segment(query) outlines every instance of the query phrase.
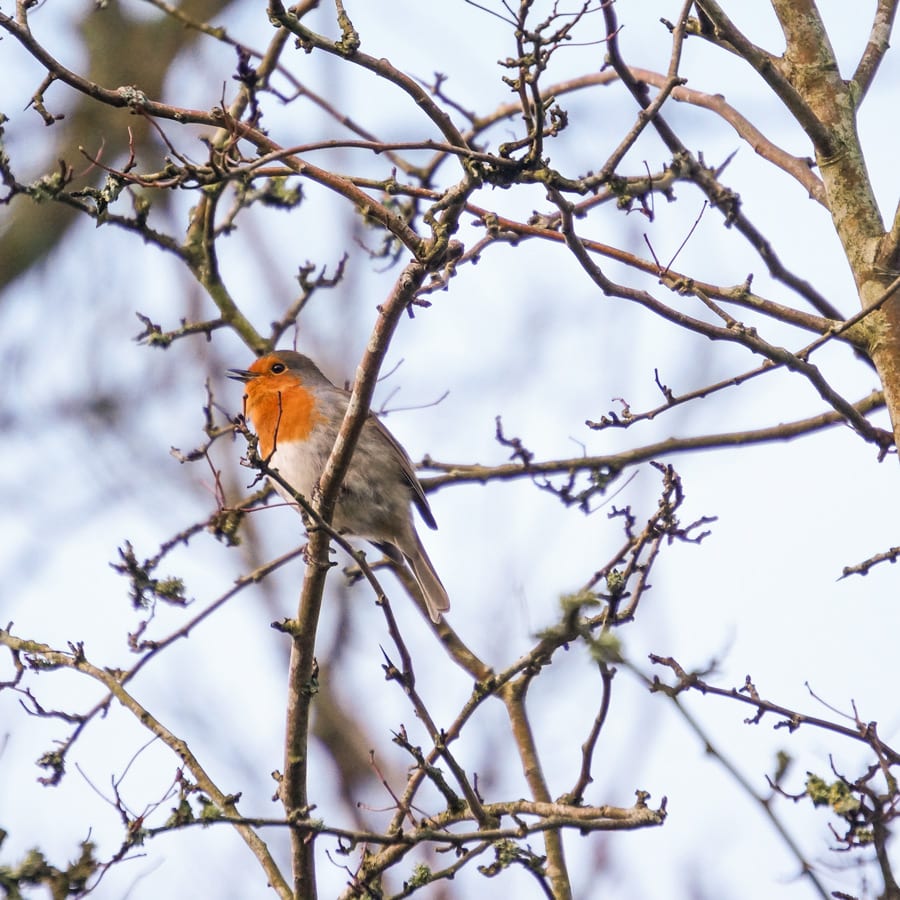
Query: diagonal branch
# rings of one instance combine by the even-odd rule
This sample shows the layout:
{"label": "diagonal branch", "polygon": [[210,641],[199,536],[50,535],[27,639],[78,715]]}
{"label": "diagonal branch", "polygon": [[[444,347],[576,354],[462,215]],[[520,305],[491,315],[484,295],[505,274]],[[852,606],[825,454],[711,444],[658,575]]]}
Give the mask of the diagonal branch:
{"label": "diagonal branch", "polygon": [[[783,821],[776,814],[770,801],[760,794],[732,760],[720,749],[707,731],[689,711],[679,695],[668,693],[683,720],[698,738],[705,749],[729,774],[746,795],[758,803],[764,815],[769,821],[796,860],[804,877],[808,880],[817,894],[824,900],[831,896],[816,874],[815,870],[806,859],[800,846],[787,829]],[[625,666],[653,692],[655,681],[632,664],[626,662]]]}
{"label": "diagonal branch", "polygon": [[834,151],[833,134],[819,119],[807,101],[786,75],[778,58],[753,44],[734,24],[715,0],[697,0],[697,5],[713,24],[715,38],[730,48],[753,67],[787,108],[821,154],[828,156]]}
{"label": "diagonal branch", "polygon": [[[315,692],[316,663],[315,652],[318,624],[329,561],[330,535],[319,527],[309,535],[306,570],[296,619],[286,624],[285,629],[292,636],[285,742],[285,762],[281,788],[281,798],[289,820],[308,820],[312,806],[309,793],[309,761],[308,748],[311,707]],[[427,274],[427,267],[414,260],[401,273],[390,296],[382,306],[366,352],[360,364],[344,421],[319,482],[319,498],[313,498],[318,512],[327,523],[331,521],[341,484],[367,416],[379,369],[396,326]],[[316,893],[314,842],[294,828],[291,835],[295,892],[297,896],[314,900]]]}
{"label": "diagonal branch", "polygon": [[699,291],[697,295],[726,323],[723,328],[676,311],[659,302],[647,292],[616,284],[610,280],[594,262],[574,230],[574,222],[570,207],[558,193],[549,189],[563,214],[563,232],[568,246],[591,279],[607,294],[633,300],[663,317],[712,340],[723,340],[740,344],[780,365],[804,375],[824,400],[840,413],[861,436],[885,450],[892,441],[881,430],[874,427],[841,395],[830,386],[818,368],[801,356],[765,341],[753,330],[734,320]]}
{"label": "diagonal branch", "polygon": [[[625,82],[636,98],[641,93],[641,109],[636,123],[620,142],[600,171],[597,180],[605,182],[610,178],[625,155],[632,147],[647,124],[655,121],[662,106],[677,87],[684,84],[686,80],[678,75],[678,71],[685,35],[685,25],[693,0],[688,0],[683,5],[673,32],[672,48],[667,75],[656,85],[660,90],[652,101],[648,100],[640,86],[641,82],[633,76],[622,60],[618,46],[617,29],[611,27],[613,19],[607,18],[608,29],[609,57],[617,74],[624,80],[621,72],[628,71],[632,83]],[[609,8],[611,14],[611,4],[604,4],[604,8]]]}
{"label": "diagonal branch", "polygon": [[358,35],[352,43],[345,41],[333,42],[307,28],[290,10],[286,10],[280,0],[269,0],[269,14],[271,19],[296,36],[301,46],[307,50],[317,49],[339,57],[368,70],[395,85],[408,94],[438,128],[448,142],[459,147],[466,147],[467,143],[448,115],[437,105],[426,90],[413,78],[395,68],[387,59],[373,57],[358,50]]}
{"label": "diagonal branch", "polygon": [[[758,128],[733,107],[728,104],[722,94],[712,94],[681,86],[673,87],[671,94],[674,100],[709,110],[728,123],[743,140],[759,155],[790,175],[804,187],[812,198],[822,205],[826,203],[825,189],[821,180],[812,170],[813,161],[792,155],[766,138]],[[642,81],[662,89],[668,82],[660,73],[631,66],[631,71]]]}
{"label": "diagonal branch", "polygon": [[283,877],[265,842],[259,837],[254,828],[243,823],[237,809],[238,796],[223,792],[206,771],[186,743],[157,719],[125,689],[119,671],[96,666],[87,659],[81,645],[71,645],[73,651],[68,653],[56,650],[45,644],[20,638],[0,628],[0,644],[19,654],[24,654],[32,659],[34,668],[44,670],[56,668],[68,668],[88,676],[100,684],[147,729],[158,737],[176,754],[200,787],[218,807],[223,820],[234,819],[233,825],[260,862],[272,887],[283,900],[293,900],[291,889]]}
{"label": "diagonal branch", "polygon": [[[726,215],[726,220],[748,239],[769,267],[771,274],[805,297],[821,312],[825,310],[818,295],[808,284],[785,268],[762,233],[748,220],[741,210],[739,198],[719,182],[715,175],[698,162],[662,116],[657,113],[651,121],[661,139],[675,157],[686,161],[691,177],[707,198],[713,208],[721,210]],[[626,64],[621,54],[618,39],[618,25],[613,4],[604,4],[602,8],[607,26],[610,63],[638,103],[645,109],[649,106],[645,88]],[[809,118],[808,110],[805,115]]]}
{"label": "diagonal branch", "polygon": [[851,83],[855,90],[855,98],[857,107],[862,103],[890,45],[890,37],[898,6],[898,0],[879,0],[871,28],[868,42],[855,71]]}

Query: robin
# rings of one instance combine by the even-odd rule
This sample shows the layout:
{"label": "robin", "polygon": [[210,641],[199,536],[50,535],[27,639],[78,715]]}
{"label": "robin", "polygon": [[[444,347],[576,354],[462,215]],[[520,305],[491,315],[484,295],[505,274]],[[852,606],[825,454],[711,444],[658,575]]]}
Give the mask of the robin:
{"label": "robin", "polygon": [[[308,357],[292,351],[277,351],[258,358],[248,369],[228,369],[228,377],[245,383],[244,410],[258,437],[259,454],[302,496],[311,498],[334,444],[349,403],[349,393],[335,386]],[[423,593],[432,622],[438,623],[450,606],[448,595],[425,551],[414,526],[410,503],[415,503],[423,520],[432,529],[438,527],[408,455],[379,419],[370,412],[361,432],[335,507],[333,525],[339,532],[367,539],[396,563],[407,562]],[[297,503],[277,482],[273,486],[290,504]]]}

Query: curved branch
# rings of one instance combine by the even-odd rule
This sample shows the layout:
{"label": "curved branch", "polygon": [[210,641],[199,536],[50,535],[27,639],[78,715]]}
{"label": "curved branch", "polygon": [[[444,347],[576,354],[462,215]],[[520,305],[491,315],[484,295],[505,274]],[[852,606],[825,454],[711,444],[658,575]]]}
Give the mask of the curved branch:
{"label": "curved branch", "polygon": [[[674,100],[710,110],[730,125],[741,138],[752,147],[756,153],[791,176],[802,185],[812,199],[825,206],[827,200],[823,182],[812,170],[813,160],[793,156],[766,138],[755,126],[733,107],[729,105],[721,94],[711,94],[678,85],[670,92]],[[666,86],[667,80],[657,72],[635,67],[630,68],[636,78],[660,88]]]}
{"label": "curved branch", "polygon": [[336,43],[317,34],[304,26],[291,10],[286,10],[280,0],[269,0],[269,17],[297,37],[301,46],[308,50],[319,49],[362,67],[389,81],[407,93],[437,127],[448,142],[458,147],[467,148],[468,144],[447,114],[434,102],[426,90],[416,81],[390,64],[388,60],[370,56],[358,50],[358,39],[349,45],[343,41]]}
{"label": "curved branch", "polygon": [[806,725],[834,733],[846,738],[864,743],[872,749],[878,757],[894,765],[900,764],[900,752],[882,741],[873,722],[865,723],[857,719],[852,727],[828,720],[795,711],[784,706],[764,699],[760,696],[750,677],[746,676],[744,685],[740,688],[721,688],[704,681],[696,674],[686,672],[673,658],[650,655],[651,662],[669,669],[677,679],[674,685],[665,685],[657,678],[652,679],[655,690],[676,696],[686,691],[697,690],[704,694],[726,698],[752,707],[757,711],[751,722],[757,724],[766,714],[778,716],[793,729]]}
{"label": "curved branch", "polygon": [[[78,75],[65,67],[40,44],[26,27],[0,12],[0,27],[12,35],[54,76],[74,89],[114,108],[131,109],[141,114],[182,124],[194,124],[224,129],[236,138],[246,140],[254,145],[260,153],[269,154],[281,153],[281,148],[262,131],[234,117],[227,111],[220,108],[211,111],[197,110],[163,103],[150,99],[137,87],[125,86],[110,90]],[[352,203],[376,219],[415,255],[422,251],[423,241],[400,217],[374,201],[348,179],[295,157],[289,157],[284,162],[293,172],[318,183],[342,195]]]}

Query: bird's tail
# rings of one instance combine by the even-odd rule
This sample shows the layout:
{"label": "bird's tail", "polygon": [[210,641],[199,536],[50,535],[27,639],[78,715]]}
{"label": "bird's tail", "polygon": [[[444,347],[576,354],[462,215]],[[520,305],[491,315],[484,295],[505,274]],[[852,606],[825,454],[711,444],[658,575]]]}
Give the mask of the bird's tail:
{"label": "bird's tail", "polygon": [[413,573],[424,596],[430,618],[436,624],[441,621],[441,614],[447,612],[450,607],[450,601],[446,590],[436,572],[417,534],[413,531],[413,539],[412,546],[403,549],[403,553]]}

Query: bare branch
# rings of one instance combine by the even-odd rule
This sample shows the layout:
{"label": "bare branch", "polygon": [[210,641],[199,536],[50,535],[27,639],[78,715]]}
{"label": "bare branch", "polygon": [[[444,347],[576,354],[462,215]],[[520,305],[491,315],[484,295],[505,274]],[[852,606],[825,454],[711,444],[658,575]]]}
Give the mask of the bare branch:
{"label": "bare branch", "polygon": [[898,5],[897,0],[878,0],[869,39],[852,78],[852,83],[855,88],[857,106],[861,105],[875,77],[889,47],[890,37]]}
{"label": "bare branch", "polygon": [[[713,24],[716,39],[734,48],[735,52],[749,63],[766,82],[791,113],[807,134],[819,153],[827,157],[833,153],[833,135],[817,117],[807,102],[784,73],[781,61],[771,54],[752,44],[732,22],[715,0],[698,0],[697,4]],[[773,0],[773,4],[778,8],[779,0]],[[803,6],[808,6],[805,0]]]}
{"label": "bare branch", "polygon": [[166,744],[177,755],[201,788],[219,808],[223,817],[236,819],[234,826],[261,864],[272,886],[283,900],[291,900],[293,894],[267,847],[253,828],[241,823],[237,808],[237,797],[223,792],[211,778],[183,740],[170,731],[130,694],[126,690],[118,673],[96,666],[89,662],[80,646],[73,647],[70,653],[61,652],[41,643],[20,638],[0,628],[0,643],[15,652],[23,654],[38,668],[69,668],[88,676],[105,687],[118,702],[132,713],[141,724]]}
{"label": "bare branch", "polygon": [[[445,474],[422,479],[423,486],[430,491],[458,483],[482,483],[522,478],[532,478],[537,475],[567,474],[574,471],[618,473],[631,466],[676,453],[792,439],[845,422],[843,415],[832,411],[813,417],[782,425],[747,431],[705,435],[692,438],[672,438],[620,453],[601,456],[585,456],[544,462],[514,463],[492,466],[441,463],[427,457],[422,463],[424,468],[442,470]],[[874,392],[856,404],[856,411],[861,415],[883,406],[883,397],[880,392]]]}

